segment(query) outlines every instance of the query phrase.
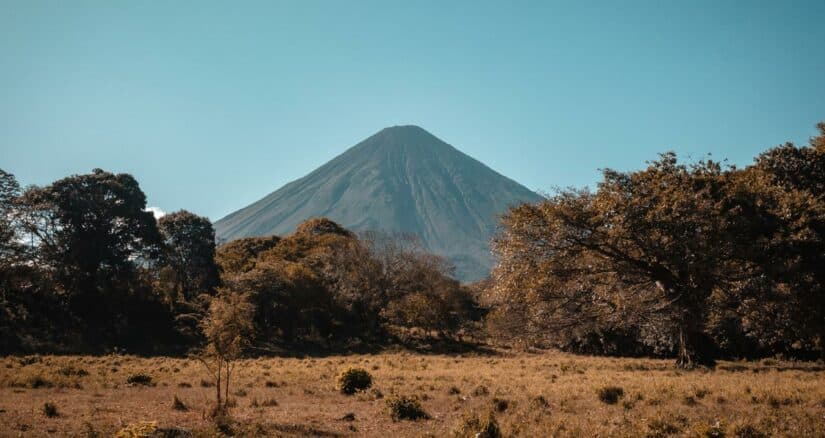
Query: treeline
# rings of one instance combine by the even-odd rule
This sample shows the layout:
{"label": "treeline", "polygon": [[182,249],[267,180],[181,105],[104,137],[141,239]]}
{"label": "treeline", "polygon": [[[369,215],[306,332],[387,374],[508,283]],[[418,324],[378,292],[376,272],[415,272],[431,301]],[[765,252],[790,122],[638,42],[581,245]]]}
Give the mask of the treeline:
{"label": "treeline", "polygon": [[492,244],[499,261],[492,275],[486,301],[494,308],[487,321],[491,332],[505,339],[539,342],[575,351],[621,354],[664,354],[676,356],[679,367],[713,363],[716,357],[749,357],[778,354],[804,358],[822,354],[825,344],[825,123],[817,125],[822,135],[811,139],[809,146],[781,145],[758,155],[752,165],[739,169],[708,159],[689,164],[679,163],[673,153],[664,154],[642,171],[628,172],[605,170],[596,190],[564,190],[540,203],[515,207],[504,216],[502,231]]}
{"label": "treeline", "polygon": [[182,210],[155,220],[134,177],[101,171],[67,177],[44,187],[20,188],[12,174],[0,171],[0,352],[103,352],[118,349],[139,353],[181,353],[204,346],[207,337],[222,337],[224,326],[206,323],[220,311],[232,317],[239,308],[253,320],[243,345],[253,354],[291,350],[378,347],[392,343],[459,341],[464,337],[542,345],[591,354],[675,356],[682,367],[713,363],[716,358],[776,355],[804,358],[822,356],[825,346],[825,124],[818,125],[822,134],[802,148],[788,143],[759,154],[753,164],[741,169],[708,159],[684,165],[668,152],[639,172],[604,171],[596,190],[563,190],[539,203],[515,206],[506,213],[492,247],[498,261],[489,279],[476,285],[462,285],[452,278],[452,267],[442,258],[425,252],[413,236],[366,233],[359,236],[324,218],[309,219],[290,235],[239,239],[216,248],[214,230],[207,219]]}
{"label": "treeline", "polygon": [[181,210],[156,220],[146,209],[145,196],[134,177],[96,169],[90,174],[69,176],[44,187],[21,189],[12,174],[0,172],[0,352],[103,352],[117,350],[148,354],[181,353],[203,346],[203,322],[215,297],[242,297],[255,311],[250,347],[260,353],[309,348],[321,349],[378,345],[418,336],[451,339],[479,324],[482,315],[472,290],[452,279],[452,267],[442,258],[426,253],[412,236],[368,233],[360,237],[323,218],[305,221],[291,236],[239,239],[216,249],[214,229],[208,219]]}

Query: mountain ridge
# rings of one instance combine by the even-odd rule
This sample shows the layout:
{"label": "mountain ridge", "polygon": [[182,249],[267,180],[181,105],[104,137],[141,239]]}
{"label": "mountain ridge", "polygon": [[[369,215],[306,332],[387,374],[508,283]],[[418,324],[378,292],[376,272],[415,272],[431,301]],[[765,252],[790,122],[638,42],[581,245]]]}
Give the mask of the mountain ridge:
{"label": "mountain ridge", "polygon": [[255,202],[226,216],[215,223],[216,235],[223,240],[273,234],[283,235],[292,232],[297,224],[311,217],[327,217],[354,231],[377,230],[417,234],[426,249],[451,259],[456,265],[458,279],[476,280],[486,276],[492,263],[489,251],[489,239],[493,234],[499,215],[511,205],[526,201],[533,202],[542,198],[538,195],[415,125],[401,125],[385,128],[353,146],[303,177],[286,184]]}

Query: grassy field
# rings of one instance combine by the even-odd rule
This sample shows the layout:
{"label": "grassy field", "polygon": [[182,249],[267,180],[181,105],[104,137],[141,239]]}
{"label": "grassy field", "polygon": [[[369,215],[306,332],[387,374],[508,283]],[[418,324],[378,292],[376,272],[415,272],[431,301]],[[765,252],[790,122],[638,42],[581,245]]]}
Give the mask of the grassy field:
{"label": "grassy field", "polygon": [[[516,353],[501,351],[494,355],[462,356],[421,355],[403,352],[316,358],[267,358],[241,361],[236,370],[233,388],[232,431],[241,436],[449,436],[458,432],[471,436],[477,431],[465,424],[475,414],[485,421],[492,412],[504,436],[825,436],[825,368],[822,363],[802,363],[767,360],[756,362],[721,362],[715,371],[676,371],[669,360],[596,358],[552,352]],[[176,426],[193,432],[197,436],[219,436],[220,430],[204,417],[215,392],[202,365],[196,360],[109,355],[96,357],[81,356],[8,357],[0,359],[0,436],[111,436],[122,428],[153,421],[160,428]],[[349,396],[336,390],[336,377],[341,369],[356,365],[370,371],[375,381],[372,389]],[[387,410],[387,400],[403,395],[417,397],[431,419],[414,421],[394,421]],[[130,376],[141,374],[152,377],[148,385],[126,383]]]}

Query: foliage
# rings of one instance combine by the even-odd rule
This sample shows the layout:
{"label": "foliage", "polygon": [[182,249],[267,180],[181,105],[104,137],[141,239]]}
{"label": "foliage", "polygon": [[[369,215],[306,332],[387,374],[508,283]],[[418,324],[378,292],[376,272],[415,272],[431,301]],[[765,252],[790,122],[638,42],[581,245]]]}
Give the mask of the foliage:
{"label": "foliage", "polygon": [[457,438],[501,438],[503,435],[493,413],[489,412],[486,418],[482,419],[476,414],[466,414],[457,428],[453,432],[453,436]]}
{"label": "foliage", "polygon": [[103,351],[116,347],[127,347],[137,351],[152,352],[169,347],[177,342],[172,329],[172,314],[155,294],[149,279],[150,268],[160,255],[162,244],[153,215],[145,210],[145,196],[134,178],[126,174],[113,174],[96,168],[92,173],[67,177],[44,187],[31,187],[16,197],[16,182],[3,181],[3,218],[9,218],[14,234],[14,244],[5,246],[1,258],[5,265],[0,272],[0,328],[9,331],[0,347],[10,351]]}
{"label": "foliage", "polygon": [[516,206],[507,211],[492,248],[499,261],[488,281],[465,286],[453,279],[453,266],[442,258],[426,252],[414,236],[373,232],[357,235],[325,217],[306,220],[291,235],[240,239],[215,248],[214,231],[207,219],[182,210],[157,220],[146,209],[146,196],[132,175],[95,170],[22,191],[13,174],[0,170],[0,352],[105,352],[122,349],[139,353],[180,352],[201,346],[217,384],[217,395],[226,394],[232,363],[252,344],[258,352],[290,348],[351,348],[357,345],[376,345],[411,336],[454,339],[481,332],[482,317],[489,334],[512,343],[540,344],[588,354],[676,355],[678,366],[712,365],[718,356],[749,357],[778,354],[808,358],[825,351],[825,130],[825,122],[807,147],[783,144],[759,154],[752,165],[739,169],[708,159],[685,164],[668,152],[639,171],[623,172],[607,169],[595,191],[567,189],[539,203]]}
{"label": "foliage", "polygon": [[623,388],[615,386],[606,386],[598,389],[597,392],[598,398],[603,402],[607,404],[616,404],[620,398],[624,396],[624,392]]}
{"label": "foliage", "polygon": [[269,236],[267,237],[254,237],[237,239],[222,245],[216,250],[216,261],[223,271],[231,273],[246,272],[253,268],[258,256],[263,252],[272,248],[282,239],[278,236]]}
{"label": "foliage", "polygon": [[153,435],[158,429],[156,421],[144,421],[142,422],[132,423],[121,429],[115,434],[115,438],[141,438]]}
{"label": "foliage", "polygon": [[410,420],[415,421],[421,419],[423,420],[430,419],[430,415],[425,411],[416,397],[402,396],[388,398],[386,402],[390,414],[393,419],[397,421],[402,420]]}
{"label": "foliage", "polygon": [[19,235],[14,219],[15,207],[20,191],[20,187],[14,175],[0,169],[0,273],[4,272],[12,266],[19,258],[22,247],[18,241]]}
{"label": "foliage", "polygon": [[[702,364],[712,364],[717,353],[714,343],[730,352],[741,351],[752,354],[755,350],[787,352],[822,349],[824,311],[822,266],[825,261],[825,195],[822,191],[823,148],[821,136],[810,141],[818,147],[780,146],[759,156],[755,165],[741,170],[706,159],[689,165],[679,163],[673,153],[664,154],[645,169],[632,172],[605,171],[596,191],[566,189],[542,202],[514,207],[504,216],[502,229],[492,246],[499,259],[485,300],[495,308],[489,319],[491,329],[499,334],[533,341],[541,339],[561,347],[581,345],[581,340],[608,333],[629,335],[655,352],[676,354],[678,366],[688,368]],[[622,353],[640,349],[629,344]]]}
{"label": "foliage", "polygon": [[165,252],[164,261],[173,271],[175,280],[173,287],[177,300],[191,300],[202,293],[211,293],[218,284],[219,280],[218,268],[215,262],[215,234],[211,223],[207,218],[195,215],[184,210],[162,216],[158,221],[158,227],[163,237],[165,245]]}
{"label": "foliage", "polygon": [[152,377],[146,374],[140,373],[136,373],[138,374],[133,374],[127,377],[127,383],[133,385],[143,385],[147,386],[152,385]]}
{"label": "foliage", "polygon": [[224,286],[231,290],[249,291],[255,310],[256,343],[274,349],[274,344],[330,346],[354,339],[384,340],[388,327],[413,327],[439,331],[445,335],[451,335],[459,329],[468,315],[476,310],[475,299],[450,276],[450,267],[443,260],[411,247],[399,248],[407,242],[393,236],[371,233],[360,238],[325,218],[316,218],[299,225],[294,234],[281,238],[253,238],[234,241],[219,247],[216,258],[222,268]]}
{"label": "foliage", "polygon": [[208,345],[202,352],[199,358],[214,378],[216,391],[216,407],[220,412],[224,412],[228,406],[231,374],[234,368],[234,361],[241,357],[251,338],[253,330],[252,319],[254,308],[250,302],[247,294],[223,290],[211,301],[208,313],[202,323],[202,329]]}
{"label": "foliage", "polygon": [[370,388],[372,385],[372,377],[369,372],[361,368],[349,367],[351,368],[344,369],[339,375],[337,380],[338,384],[338,388],[343,394],[350,395],[354,394],[359,391],[363,391]]}
{"label": "foliage", "polygon": [[45,402],[42,409],[43,413],[46,417],[52,418],[60,416],[57,408],[55,404],[50,402]]}

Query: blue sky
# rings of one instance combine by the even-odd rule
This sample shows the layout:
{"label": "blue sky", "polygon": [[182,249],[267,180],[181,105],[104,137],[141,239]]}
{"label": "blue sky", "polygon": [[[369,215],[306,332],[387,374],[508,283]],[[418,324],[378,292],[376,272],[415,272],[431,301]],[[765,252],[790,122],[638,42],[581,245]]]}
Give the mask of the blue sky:
{"label": "blue sky", "polygon": [[635,169],[667,149],[695,158],[707,153],[745,165],[761,150],[788,140],[803,144],[815,133],[814,124],[825,119],[825,1],[553,2],[364,1],[206,2],[0,0],[0,167],[15,174],[23,184],[45,184],[71,173],[85,173],[96,167],[136,175],[151,205],[169,211],[183,208],[216,219],[305,174],[381,128],[399,124],[417,124],[498,171],[535,190],[550,191],[553,187],[594,185],[600,168]]}

